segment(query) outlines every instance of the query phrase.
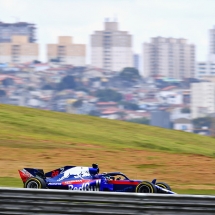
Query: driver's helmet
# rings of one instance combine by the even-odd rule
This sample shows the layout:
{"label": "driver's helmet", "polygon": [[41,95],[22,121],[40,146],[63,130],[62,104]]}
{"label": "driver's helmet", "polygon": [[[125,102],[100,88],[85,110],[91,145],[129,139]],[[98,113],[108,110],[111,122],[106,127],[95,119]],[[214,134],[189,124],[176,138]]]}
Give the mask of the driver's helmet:
{"label": "driver's helmet", "polygon": [[92,164],[92,167],[95,169],[97,169],[97,175],[99,172],[99,168],[98,164],[94,164],[96,163]]}

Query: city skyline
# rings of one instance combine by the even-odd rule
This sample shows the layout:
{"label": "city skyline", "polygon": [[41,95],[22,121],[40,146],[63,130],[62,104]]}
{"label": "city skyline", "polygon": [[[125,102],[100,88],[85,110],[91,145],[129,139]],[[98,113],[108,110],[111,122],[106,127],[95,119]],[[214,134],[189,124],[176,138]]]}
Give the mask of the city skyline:
{"label": "city skyline", "polygon": [[1,5],[0,12],[0,21],[13,23],[11,22],[21,21],[35,23],[38,30],[36,37],[37,41],[40,45],[40,60],[46,61],[46,44],[51,43],[56,43],[58,36],[71,36],[75,39],[75,43],[87,44],[87,63],[90,64],[90,36],[94,31],[103,29],[103,23],[106,18],[117,19],[120,29],[127,31],[133,36],[133,52],[138,53],[142,55],[142,43],[150,41],[150,38],[160,36],[164,37],[185,38],[188,42],[196,45],[196,61],[205,61],[209,52],[209,31],[215,24],[215,16],[213,9],[215,5],[215,1],[210,0],[202,1],[204,0],[194,1],[195,0],[182,1],[174,0],[176,1],[164,0],[155,1],[137,0],[123,0],[109,1],[105,0],[101,1],[97,0],[90,1],[84,0],[79,1],[69,0],[38,0],[36,5],[34,0],[29,1],[25,0],[0,0]]}

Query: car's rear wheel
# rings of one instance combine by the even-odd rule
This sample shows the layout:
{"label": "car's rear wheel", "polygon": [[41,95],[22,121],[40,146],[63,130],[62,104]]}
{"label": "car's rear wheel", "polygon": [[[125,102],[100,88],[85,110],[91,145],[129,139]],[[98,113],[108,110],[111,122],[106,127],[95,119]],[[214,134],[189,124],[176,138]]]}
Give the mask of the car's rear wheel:
{"label": "car's rear wheel", "polygon": [[24,184],[24,188],[37,189],[44,189],[46,188],[46,184],[44,180],[38,177],[32,177],[28,179]]}
{"label": "car's rear wheel", "polygon": [[[171,191],[171,187],[166,183],[162,182],[157,182],[156,185],[167,190]],[[164,193],[162,191],[157,189],[158,191],[158,193]]]}
{"label": "car's rear wheel", "polygon": [[157,193],[157,189],[156,189],[155,185],[150,182],[146,181],[142,181],[136,188],[136,192],[139,193]]}

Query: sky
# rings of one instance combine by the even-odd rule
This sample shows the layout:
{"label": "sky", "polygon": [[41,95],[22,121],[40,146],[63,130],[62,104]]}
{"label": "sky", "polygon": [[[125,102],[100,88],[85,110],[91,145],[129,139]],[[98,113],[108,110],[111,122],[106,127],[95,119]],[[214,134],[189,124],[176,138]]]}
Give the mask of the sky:
{"label": "sky", "polygon": [[189,43],[196,45],[196,61],[203,61],[207,60],[209,48],[209,30],[215,26],[215,0],[0,0],[0,21],[5,22],[14,22],[19,21],[35,23],[37,27],[37,41],[40,45],[40,60],[46,61],[46,44],[51,43],[57,43],[57,36],[72,36],[74,43],[87,44],[87,63],[90,64],[90,36],[96,30],[103,30],[104,26],[104,21],[107,17],[109,20],[118,19],[120,30],[127,31],[133,35],[133,49],[134,53],[142,54],[143,42],[150,42],[150,38],[159,36],[166,37],[183,38],[187,39]]}

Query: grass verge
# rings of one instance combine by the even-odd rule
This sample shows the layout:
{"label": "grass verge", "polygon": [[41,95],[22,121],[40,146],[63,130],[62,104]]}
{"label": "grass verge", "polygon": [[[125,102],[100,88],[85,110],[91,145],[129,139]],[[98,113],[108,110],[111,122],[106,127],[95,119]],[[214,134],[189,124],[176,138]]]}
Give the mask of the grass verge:
{"label": "grass verge", "polygon": [[[215,139],[184,132],[120,121],[103,119],[95,117],[83,115],[75,115],[7,105],[0,105],[0,186],[23,186],[16,170],[26,167],[42,168],[46,171],[67,165],[78,165],[89,166],[95,162],[99,164],[101,171],[120,171],[126,174],[130,178],[148,180],[156,178],[169,184],[182,185],[176,187],[179,188],[194,182],[201,187],[204,192],[209,191],[204,186],[206,177],[208,183],[215,184],[214,170],[215,162]],[[191,185],[184,190],[179,190],[179,192],[194,192]],[[199,193],[199,189],[195,192]]]}
{"label": "grass verge", "polygon": [[22,183],[21,179],[16,178],[12,177],[0,177],[0,187],[12,187],[21,188],[23,187],[23,183]]}

